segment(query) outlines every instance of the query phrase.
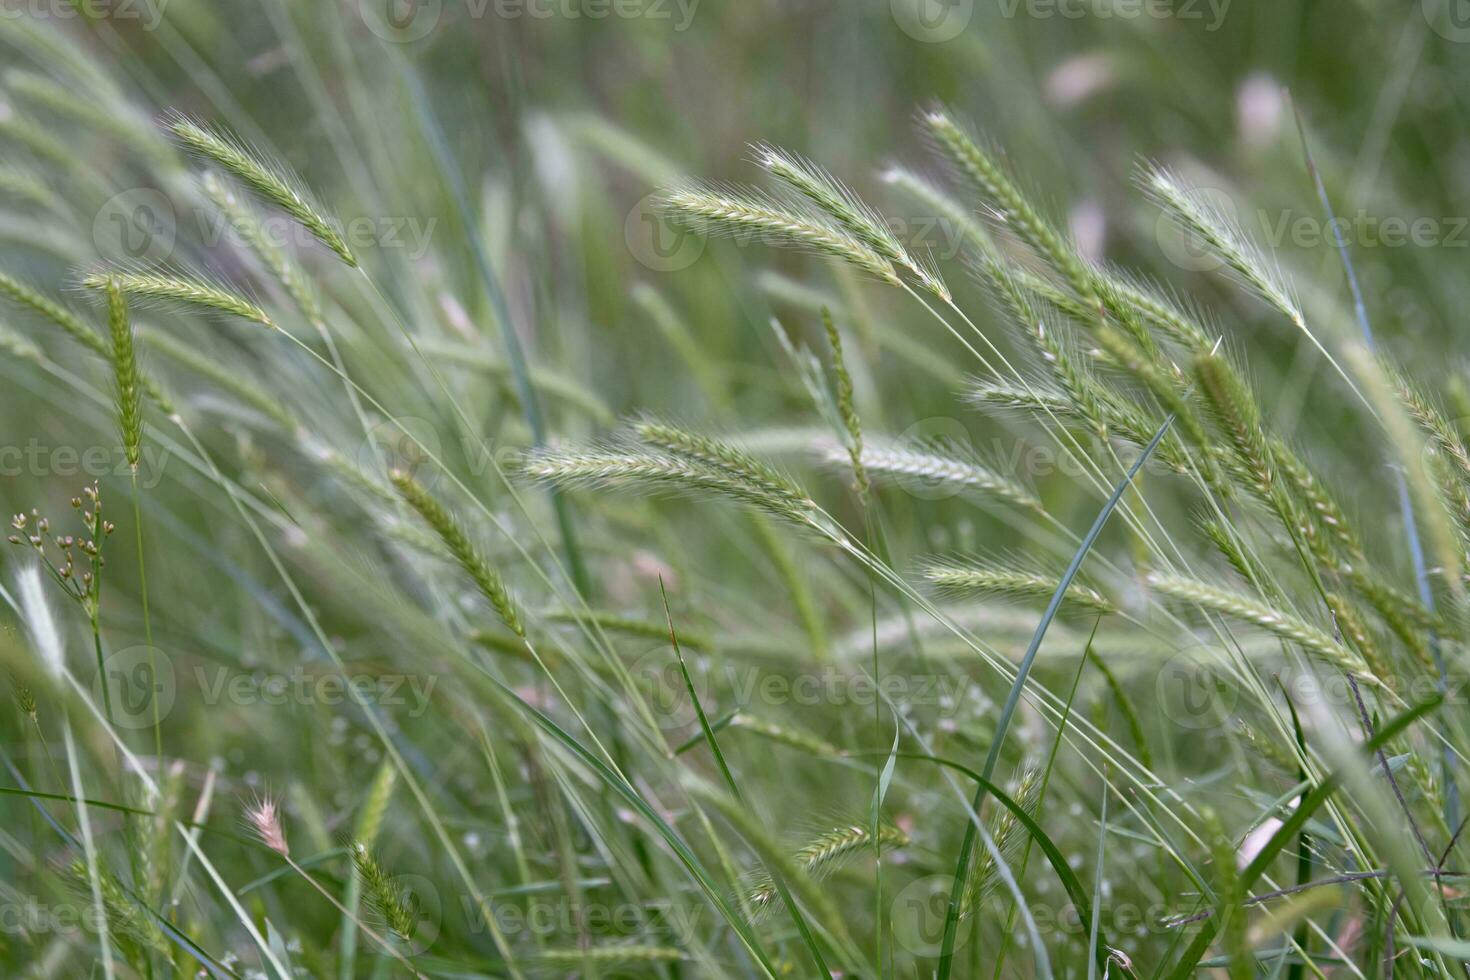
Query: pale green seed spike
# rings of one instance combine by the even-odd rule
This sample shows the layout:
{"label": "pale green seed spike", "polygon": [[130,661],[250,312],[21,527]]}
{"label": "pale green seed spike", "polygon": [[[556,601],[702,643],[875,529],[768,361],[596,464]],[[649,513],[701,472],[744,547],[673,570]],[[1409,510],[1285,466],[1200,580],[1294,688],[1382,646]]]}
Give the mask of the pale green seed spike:
{"label": "pale green seed spike", "polygon": [[[1058,578],[1022,569],[1007,568],[992,564],[979,565],[956,562],[934,562],[923,569],[924,578],[944,591],[959,595],[992,595],[1045,601],[1057,590]],[[1099,592],[1075,581],[1067,590],[1063,601],[1098,613],[1107,614],[1116,611],[1115,605]]]}
{"label": "pale green seed spike", "polygon": [[1320,629],[1248,596],[1215,587],[1196,580],[1160,573],[1151,573],[1147,579],[1149,585],[1162,594],[1198,607],[1255,625],[1291,642],[1335,667],[1349,671],[1376,684],[1382,683],[1368,671],[1367,664]]}
{"label": "pale green seed spike", "polygon": [[949,291],[938,277],[917,262],[878,213],[862,201],[845,185],[821,168],[808,161],[771,146],[756,146],[756,159],[764,168],[810,201],[884,259],[907,270],[928,290],[947,302],[950,298]]}
{"label": "pale green seed spike", "polygon": [[870,486],[869,480],[863,464],[863,436],[859,417],[855,405],[853,381],[845,363],[841,338],[829,310],[825,306],[822,311],[822,319],[832,353],[834,374],[837,382],[838,407],[847,435],[847,446],[854,474],[855,484],[860,498],[866,499]]}
{"label": "pale green seed spike", "polygon": [[[55,324],[89,351],[110,362],[112,358],[111,346],[91,328],[82,322],[74,313],[43,295],[29,285],[0,272],[0,296],[5,298]],[[175,412],[171,399],[153,379],[145,375],[141,379],[142,388],[166,415],[173,416]],[[95,288],[101,288],[103,280],[99,279]]]}
{"label": "pale green seed spike", "polygon": [[835,225],[829,220],[771,200],[754,191],[724,191],[693,186],[666,192],[662,207],[676,219],[708,233],[718,233],[776,244],[800,246],[844,261],[876,279],[895,286],[903,285],[891,262],[850,232]]}
{"label": "pale green seed spike", "polygon": [[424,520],[439,536],[460,566],[473,581],[495,610],[507,628],[520,637],[526,637],[525,629],[501,576],[489,567],[456,519],[420,484],[410,475],[400,470],[394,470],[390,475],[390,480],[404,501],[414,508]]}
{"label": "pale green seed spike", "polygon": [[816,516],[816,506],[809,498],[778,491],[769,485],[734,474],[727,469],[674,455],[595,449],[579,452],[540,451],[526,456],[519,469],[529,478],[567,487],[601,487],[634,486],[668,494],[708,493],[751,505],[796,524],[815,529],[821,529]]}
{"label": "pale green seed spike", "polygon": [[175,301],[240,317],[275,329],[276,325],[267,313],[255,303],[229,290],[205,281],[180,275],[148,272],[106,272],[90,274],[81,281],[89,288],[102,289],[109,280],[113,281],[121,291],[130,295],[151,299]]}
{"label": "pale green seed spike", "polygon": [[141,456],[142,419],[139,376],[133,330],[125,298],[115,279],[108,278],[103,287],[106,295],[112,344],[112,359],[117,392],[119,424],[126,458],[131,468],[136,472]]}
{"label": "pale green seed spike", "polygon": [[281,166],[267,161],[234,138],[175,114],[166,123],[166,127],[185,148],[216,163],[268,201],[292,216],[320,242],[334,252],[349,266],[357,267],[357,260],[337,229],[337,223],[327,217]]}
{"label": "pale green seed spike", "polygon": [[308,320],[314,324],[321,324],[323,317],[319,304],[302,271],[285,252],[263,234],[260,222],[257,216],[226,181],[217,174],[210,172],[203,175],[200,182],[206,195],[244,240],[250,249],[278,281]]}

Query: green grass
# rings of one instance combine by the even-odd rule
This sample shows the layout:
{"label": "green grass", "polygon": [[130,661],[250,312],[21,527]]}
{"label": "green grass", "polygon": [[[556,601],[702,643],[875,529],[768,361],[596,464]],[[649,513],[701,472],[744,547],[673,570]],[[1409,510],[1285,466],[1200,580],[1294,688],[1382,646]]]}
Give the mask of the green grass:
{"label": "green grass", "polygon": [[1139,19],[1047,16],[1042,5],[948,5],[967,29],[941,41],[905,5],[698,4],[683,27],[657,15],[448,3],[422,38],[340,3],[175,1],[154,21],[102,13],[0,17],[0,498],[15,516],[0,566],[0,900],[0,972],[7,976],[420,977],[1456,977],[1470,960],[1464,877],[1465,669],[1470,637],[1470,387],[1458,347],[1465,304],[1457,160],[1470,76],[1452,25],[1420,12],[1302,1],[1226,11],[1215,29],[1175,6]]}

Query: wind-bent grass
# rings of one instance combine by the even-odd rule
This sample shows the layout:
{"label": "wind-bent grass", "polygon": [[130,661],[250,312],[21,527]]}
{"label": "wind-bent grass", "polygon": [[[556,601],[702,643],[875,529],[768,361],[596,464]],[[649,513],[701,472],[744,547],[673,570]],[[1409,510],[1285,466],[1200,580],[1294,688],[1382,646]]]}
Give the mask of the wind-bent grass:
{"label": "wind-bent grass", "polygon": [[[1453,812],[1470,733],[1454,711],[1429,715],[1423,685],[1445,683],[1464,640],[1470,543],[1470,389],[1403,341],[1432,334],[1405,309],[1458,310],[1458,295],[1385,250],[1374,263],[1401,316],[1374,351],[1339,336],[1336,300],[1288,247],[1279,258],[1171,173],[1148,171],[1147,190],[1257,302],[1234,308],[1183,269],[1116,269],[1115,256],[1148,266],[1150,241],[1127,237],[1126,197],[1106,197],[1107,236],[1024,191],[1040,173],[937,110],[919,120],[954,186],[897,162],[879,175],[912,213],[892,219],[819,164],[762,142],[753,154],[770,192],[684,182],[654,198],[674,220],[739,243],[790,246],[836,263],[719,248],[677,271],[636,246],[646,216],[618,196],[672,180],[684,126],[645,136],[618,123],[671,112],[667,94],[620,93],[614,122],[551,111],[574,85],[545,86],[530,112],[516,81],[487,80],[453,97],[455,30],[395,48],[338,9],[270,0],[237,26],[259,49],[242,68],[195,44],[210,22],[171,15],[136,35],[103,18],[66,25],[0,17],[8,95],[0,137],[18,158],[0,169],[0,363],[8,384],[4,494],[12,511],[16,630],[0,627],[0,652],[20,710],[0,718],[10,899],[86,909],[96,928],[18,931],[0,950],[0,974],[355,976],[396,974],[1065,976],[1185,976],[1220,965],[1243,975],[1449,976],[1468,923],[1449,893],[1465,853]],[[148,195],[115,230],[175,235],[168,267],[108,266],[109,207]],[[99,484],[77,497],[88,537],[40,523],[47,499],[70,499],[68,451]],[[348,214],[377,216],[373,249],[316,202],[276,159],[289,159]],[[979,457],[957,439],[884,438],[942,415],[998,449]],[[254,809],[258,845],[245,847],[227,800],[285,787],[285,806]],[[209,108],[219,128],[172,116],[145,127],[161,96]],[[1264,201],[1301,192],[1263,165],[1250,171]],[[79,267],[106,304],[57,301]],[[1126,904],[1166,911],[1134,932],[1107,913]],[[829,126],[808,126],[814,157],[840,159]],[[137,565],[99,529],[131,522]],[[257,204],[306,230],[294,248]],[[207,329],[222,313],[277,329]],[[1347,262],[1358,320],[1380,293],[1360,288]],[[1327,694],[1346,674],[1362,690],[1340,705]],[[80,604],[47,608],[43,589],[60,587]],[[1408,535],[1374,518],[1410,510]],[[107,493],[131,481],[131,516]],[[422,251],[396,247],[419,221]],[[867,28],[837,31],[861,53]]]}

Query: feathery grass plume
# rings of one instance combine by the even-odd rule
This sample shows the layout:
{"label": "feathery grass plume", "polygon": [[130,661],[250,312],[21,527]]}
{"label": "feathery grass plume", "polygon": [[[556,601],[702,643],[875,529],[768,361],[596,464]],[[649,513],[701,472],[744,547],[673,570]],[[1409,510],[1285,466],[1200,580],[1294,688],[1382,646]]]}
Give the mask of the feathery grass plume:
{"label": "feathery grass plume", "polygon": [[311,197],[281,166],[267,161],[235,138],[217,130],[197,124],[182,114],[173,113],[165,121],[165,128],[187,149],[214,162],[268,201],[274,204],[301,224],[322,244],[333,251],[348,265],[355,268],[357,260],[337,229],[337,222],[326,217]]}
{"label": "feathery grass plume", "polygon": [[63,206],[60,198],[40,179],[27,171],[11,166],[0,166],[0,193],[30,202],[48,210],[61,210]]}
{"label": "feathery grass plume", "polygon": [[223,287],[198,279],[174,273],[108,271],[88,274],[81,283],[88,288],[101,289],[111,280],[126,294],[150,299],[176,301],[237,316],[275,329],[276,326],[267,313],[256,304]]}
{"label": "feathery grass plume", "polygon": [[[969,452],[947,444],[936,442],[909,446],[900,444],[864,445],[860,458],[865,472],[920,483],[926,487],[971,491],[992,496],[1036,513],[1045,512],[1041,502],[1029,488],[1001,474],[991,467],[971,458]],[[849,464],[851,455],[845,449],[833,447],[823,454],[833,464]]]}
{"label": "feathery grass plume", "polygon": [[1300,329],[1306,330],[1305,317],[1279,271],[1244,234],[1237,219],[1224,213],[1184,186],[1176,176],[1163,167],[1151,164],[1141,170],[1139,180],[1144,189],[1172,216],[1213,250],[1240,279]]}
{"label": "feathery grass plume", "polygon": [[389,475],[391,483],[405,502],[418,512],[428,526],[437,533],[456,561],[488,600],[506,627],[518,636],[525,638],[526,632],[514,603],[500,575],[490,568],[459,523],[447,509],[407,472],[395,468]]}
{"label": "feathery grass plume", "polygon": [[847,445],[859,497],[866,498],[870,485],[863,463],[863,436],[860,421],[855,408],[853,382],[845,363],[841,338],[828,308],[823,307],[822,319],[832,353],[834,373],[837,381],[838,408],[847,434]]}
{"label": "feathery grass plume", "polygon": [[1388,662],[1377,640],[1355,608],[1343,595],[1330,590],[1325,593],[1325,600],[1338,633],[1363,659],[1374,676],[1378,677],[1391,687],[1395,686],[1395,674]]}
{"label": "feathery grass plume", "polygon": [[999,298],[1003,307],[1033,342],[1042,358],[1075,406],[1076,413],[1087,422],[1096,438],[1107,439],[1109,426],[1103,406],[1111,400],[1103,386],[1099,385],[1073,352],[1072,345],[1065,340],[1066,334],[1037,310],[1016,276],[995,257],[986,257],[975,270],[990,286],[993,294]]}
{"label": "feathery grass plume", "polygon": [[[267,392],[237,365],[223,367],[219,359],[206,356],[162,331],[144,326],[140,332],[141,339],[150,350],[154,350],[203,377],[224,391],[231,393],[247,405],[273,421],[288,433],[300,428],[298,421],[286,410],[282,396]],[[387,493],[379,487],[380,495]]]}
{"label": "feathery grass plume", "polygon": [[323,317],[319,304],[302,271],[283,250],[263,234],[259,218],[235,192],[233,187],[223,178],[213,171],[208,171],[200,177],[200,185],[205,194],[245,242],[249,248],[280,283],[307,319],[313,323],[320,323]]}
{"label": "feathery grass plume", "polygon": [[126,300],[116,281],[109,276],[102,285],[108,305],[109,328],[112,341],[112,356],[118,405],[118,417],[126,459],[134,473],[138,468],[141,456],[142,418],[139,377],[133,328],[129,317]]}
{"label": "feathery grass plume", "polygon": [[757,161],[761,166],[806,198],[880,256],[911,273],[923,287],[947,303],[951,294],[938,275],[918,262],[898,239],[885,219],[860,199],[845,185],[823,169],[809,161],[769,145],[754,146]]}
{"label": "feathery grass plume", "polygon": [[[1056,591],[1059,577],[993,563],[975,564],[951,560],[936,560],[928,563],[921,570],[922,577],[947,593],[955,595],[990,595],[1003,597],[1047,600]],[[1116,612],[1116,606],[1096,590],[1074,581],[1064,595],[1064,601],[1101,614]]]}
{"label": "feathery grass plume", "polygon": [[616,944],[573,949],[543,949],[534,954],[534,959],[545,965],[573,968],[585,962],[604,967],[625,966],[643,964],[648,965],[680,961],[686,957],[683,951],[672,947]]}
{"label": "feathery grass plume", "polygon": [[[851,857],[873,852],[873,835],[870,827],[852,824],[834,828],[818,835],[797,849],[793,856],[795,865],[812,879],[820,880],[835,871]],[[767,873],[760,873],[752,884],[746,896],[747,903],[756,910],[768,909],[778,898],[778,889]],[[910,836],[898,827],[882,823],[878,828],[877,845],[881,850],[892,850],[909,846]]]}
{"label": "feathery grass plume", "polygon": [[1032,205],[1020,191],[1001,165],[979,146],[974,139],[944,111],[931,111],[923,115],[922,121],[943,152],[998,210],[1008,226],[1014,230],[1059,272],[1077,292],[1094,306],[1090,274],[1077,252]]}
{"label": "feathery grass plume", "polygon": [[1336,545],[1347,561],[1356,569],[1367,565],[1367,559],[1360,541],[1345,513],[1327,489],[1302,459],[1281,439],[1268,436],[1270,454],[1292,491]]}
{"label": "feathery grass plume", "polygon": [[1157,327],[1168,337],[1189,351],[1204,352],[1214,346],[1210,336],[1200,325],[1197,314],[1186,310],[1178,301],[1159,294],[1152,286],[1121,271],[1109,269],[1097,272],[1094,281],[1106,304],[1113,309],[1130,307]]}
{"label": "feathery grass plume", "polygon": [[1319,628],[1295,617],[1277,610],[1251,597],[1209,585],[1194,579],[1155,572],[1148,575],[1147,584],[1160,593],[1206,610],[1257,626],[1295,644],[1333,666],[1365,678],[1374,683],[1380,683],[1380,679],[1370,673],[1368,666],[1361,658],[1335,641]]}
{"label": "feathery grass plume", "polygon": [[802,246],[821,254],[840,259],[878,280],[897,286],[903,285],[891,262],[850,232],[834,224],[830,220],[807,209],[773,199],[754,190],[735,190],[691,184],[664,192],[662,208],[676,219],[706,233],[717,232],[737,237],[750,235],[768,243]]}
{"label": "feathery grass plume", "polygon": [[414,897],[382,866],[369,846],[361,841],[355,841],[351,847],[352,860],[369,905],[392,932],[405,941],[411,941],[416,931],[419,916]]}
{"label": "feathery grass plume", "polygon": [[[979,847],[976,859],[977,865],[969,876],[966,889],[961,898],[960,916],[965,919],[977,912],[999,880],[999,868],[989,847]],[[1010,808],[995,807],[987,826],[987,830],[997,850],[1008,866],[1013,864],[1027,836],[1017,832],[1020,825]],[[1011,796],[1029,816],[1033,814],[1039,798],[1042,779],[1040,769],[1028,765],[1022,769],[1013,782]]]}
{"label": "feathery grass plume", "polygon": [[1223,357],[1216,354],[1204,354],[1194,360],[1195,378],[1220,427],[1229,439],[1239,466],[1252,490],[1265,501],[1275,504],[1280,498],[1280,489],[1275,479],[1272,455],[1265,436],[1255,399],[1242,380]]}
{"label": "feathery grass plume", "polygon": [[796,499],[806,499],[806,494],[787,477],[732,445],[650,418],[643,418],[634,423],[633,432],[641,442],[658,449],[723,470],[733,476],[760,486],[770,493]]}
{"label": "feathery grass plume", "polygon": [[1211,516],[1207,516],[1198,523],[1201,530],[1236,572],[1247,582],[1255,584],[1262,581],[1261,570],[1247,552],[1240,535],[1232,526]]}
{"label": "feathery grass plume", "polygon": [[1397,368],[1384,361],[1382,368],[1400,402],[1428,439],[1430,452],[1429,457],[1443,496],[1456,519],[1463,527],[1470,522],[1470,449],[1432,398],[1415,385]]}
{"label": "feathery grass plume", "polygon": [[262,795],[246,806],[245,815],[247,829],[264,845],[285,857],[289,857],[290,852],[284,833],[278,801],[268,795]]}
{"label": "feathery grass plume", "polygon": [[815,503],[803,494],[794,495],[768,483],[688,456],[659,453],[644,453],[595,448],[581,451],[540,450],[526,455],[519,466],[520,472],[529,478],[567,487],[598,487],[641,486],[651,491],[673,494],[709,493],[737,500],[799,525],[821,530]]}

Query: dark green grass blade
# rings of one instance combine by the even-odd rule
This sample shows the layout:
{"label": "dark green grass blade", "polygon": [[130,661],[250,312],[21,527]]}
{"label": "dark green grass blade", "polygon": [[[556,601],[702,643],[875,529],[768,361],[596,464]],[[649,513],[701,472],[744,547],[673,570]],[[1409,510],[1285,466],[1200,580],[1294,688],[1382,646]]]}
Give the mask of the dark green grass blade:
{"label": "dark green grass blade", "polygon": [[[1117,485],[1076,552],[1057,586],[1019,666],[1015,680],[1003,708],[982,772],[985,782],[980,783],[971,809],[978,814],[994,771],[1005,736],[1024,689],[1026,681],[1042,641],[1083,561],[1131,482],[1169,430],[1174,419],[1172,415],[1165,419],[1133,465]],[[938,971],[938,980],[947,980],[951,970],[961,901],[966,885],[975,835],[974,823],[968,823],[958,858],[953,886],[947,911]]]}
{"label": "dark green grass blade", "polygon": [[[1315,811],[1337,790],[1344,777],[1340,769],[1331,773],[1316,787],[1302,797],[1301,802],[1287,817],[1250,864],[1240,873],[1240,888],[1248,889],[1280,852],[1301,830]],[[1379,748],[1408,727],[1440,706],[1444,696],[1436,695],[1398,714],[1380,729],[1377,734],[1363,744],[1361,752],[1370,758]],[[1172,980],[1183,980],[1192,975],[1215,937],[1219,916],[1212,916],[1203,923],[1194,940],[1167,976]]]}
{"label": "dark green grass blade", "polygon": [[[238,975],[212,957],[186,934],[179,930],[172,921],[153,909],[127,883],[119,881],[119,885],[127,896],[150,918],[169,940],[198,962],[202,969],[217,980],[238,980]],[[13,792],[30,797],[30,802],[41,816],[72,849],[80,851],[83,846],[82,842],[61,825],[41,803],[42,798],[62,798],[49,794],[32,792],[27,787],[23,775],[4,751],[0,748],[0,759],[23,789]],[[129,808],[85,801],[90,804],[106,808],[141,813],[149,811],[133,811]]]}
{"label": "dark green grass blade", "polygon": [[[1065,856],[1053,841],[1019,803],[978,772],[956,761],[928,754],[899,752],[897,758],[925,761],[957,771],[973,780],[998,804],[1007,809],[1040,849],[1053,869],[1076,910],[1082,928],[1090,932],[1093,927],[1092,904],[1089,893],[1068,864]],[[1134,977],[1133,972],[1115,961],[1111,966],[1114,976]],[[1098,927],[1098,948],[1100,953],[1107,948],[1107,937]]]}
{"label": "dark green grass blade", "polygon": [[[669,637],[678,661],[688,694],[695,709],[703,736],[733,797],[744,805],[744,799],[722,753],[687,668],[673,623],[663,579],[660,574],[659,580],[661,596],[668,625]],[[788,910],[804,943],[823,977],[831,977],[831,972],[823,958],[819,947],[802,912],[789,893],[779,869],[773,866],[768,868],[773,883],[781,900]]]}
{"label": "dark green grass blade", "polygon": [[518,695],[514,690],[492,677],[486,677],[501,693],[529,715],[534,722],[570,752],[654,827],[732,929],[766,976],[774,979],[778,974],[756,935],[750,930],[743,918],[722,895],[708,871],[686,842],[628,782],[608,767],[552,719]]}

